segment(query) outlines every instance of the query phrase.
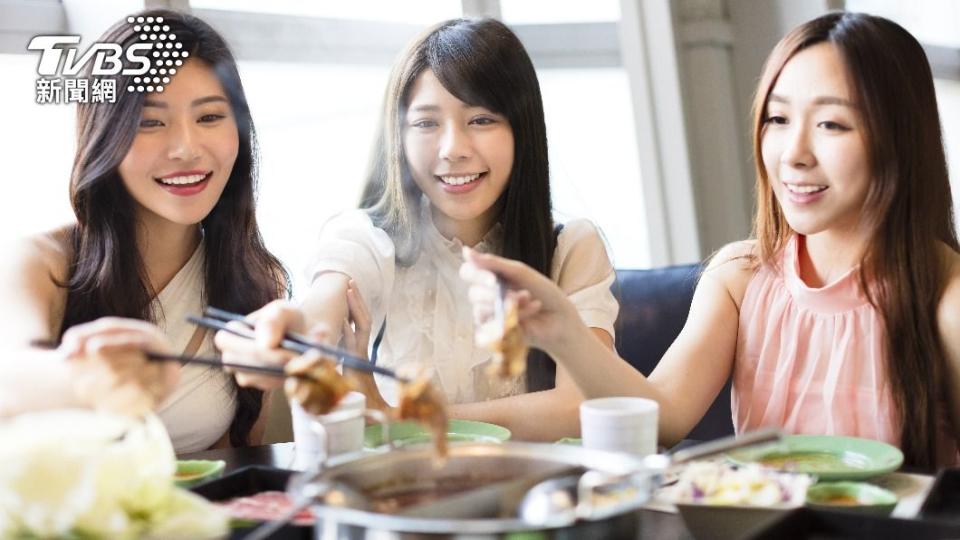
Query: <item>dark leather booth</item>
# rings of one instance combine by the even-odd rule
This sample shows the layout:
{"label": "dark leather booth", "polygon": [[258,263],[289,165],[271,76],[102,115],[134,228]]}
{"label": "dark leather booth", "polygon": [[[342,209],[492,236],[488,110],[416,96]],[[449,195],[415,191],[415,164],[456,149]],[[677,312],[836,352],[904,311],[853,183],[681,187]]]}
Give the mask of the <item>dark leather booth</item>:
{"label": "dark leather booth", "polygon": [[[701,271],[701,265],[683,265],[662,268],[639,270],[617,270],[617,281],[612,288],[620,303],[620,312],[616,326],[616,346],[619,354],[635,368],[648,376],[680,332],[687,318],[695,287]],[[729,380],[699,424],[687,435],[687,439],[708,440],[733,434],[730,404],[730,385]]]}

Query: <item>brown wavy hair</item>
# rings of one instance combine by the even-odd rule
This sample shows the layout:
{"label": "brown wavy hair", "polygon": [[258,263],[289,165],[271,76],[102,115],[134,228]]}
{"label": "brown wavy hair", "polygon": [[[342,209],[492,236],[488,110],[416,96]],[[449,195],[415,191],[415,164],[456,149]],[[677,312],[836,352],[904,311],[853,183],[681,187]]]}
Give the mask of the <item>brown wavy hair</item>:
{"label": "brown wavy hair", "polygon": [[774,264],[792,232],[776,199],[761,157],[768,98],[783,68],[797,53],[817,44],[830,43],[843,58],[863,125],[871,181],[863,208],[864,224],[870,236],[859,271],[859,284],[881,316],[885,328],[886,368],[901,433],[900,446],[909,465],[930,470],[938,465],[936,440],[945,419],[942,407],[945,352],[938,333],[936,315],[947,277],[943,246],[958,251],[948,174],[931,71],[922,47],[909,32],[887,19],[859,13],[830,13],[799,26],[782,39],[768,58],[755,96],[753,108],[753,148],[756,166],[756,214],[754,228],[760,264]]}
{"label": "brown wavy hair", "polygon": [[[66,308],[60,332],[107,315],[157,321],[150,304],[156,293],[149,287],[141,253],[136,241],[135,203],[123,184],[117,169],[131,147],[139,125],[145,94],[125,91],[132,76],[116,75],[117,102],[78,104],[77,127],[77,147],[70,184],[70,197],[77,223],[70,231],[72,255],[69,265]],[[148,10],[133,15],[162,17],[195,61],[202,61],[212,69],[226,92],[238,128],[239,152],[223,192],[214,207],[201,223],[205,247],[204,293],[207,304],[247,314],[274,299],[287,295],[289,279],[280,262],[264,246],[255,215],[258,154],[255,131],[235,61],[223,38],[213,28],[194,16],[167,10]],[[236,387],[237,407],[228,433],[233,447],[249,444],[249,432],[261,412],[263,393],[257,389]],[[124,17],[98,40],[127,46],[137,41],[137,35]]]}

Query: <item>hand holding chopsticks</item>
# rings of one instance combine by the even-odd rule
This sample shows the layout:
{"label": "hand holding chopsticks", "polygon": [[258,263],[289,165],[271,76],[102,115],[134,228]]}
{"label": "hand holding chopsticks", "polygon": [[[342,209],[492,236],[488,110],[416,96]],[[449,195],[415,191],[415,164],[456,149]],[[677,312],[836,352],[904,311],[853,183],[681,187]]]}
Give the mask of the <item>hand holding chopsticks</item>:
{"label": "hand holding chopsticks", "polygon": [[97,320],[71,327],[64,333],[61,344],[47,341],[33,342],[35,348],[58,348],[58,353],[64,357],[63,369],[68,375],[64,380],[64,402],[78,406],[129,414],[138,415],[152,409],[172,393],[179,378],[179,369],[167,363],[150,362],[144,351],[151,351],[159,355],[167,355],[173,352],[169,340],[156,326],[144,321],[114,317],[104,317]]}
{"label": "hand holding chopsticks", "polygon": [[[394,371],[374,365],[365,359],[343,349],[317,342],[303,335],[293,332],[286,332],[280,342],[279,347],[286,350],[302,354],[312,351],[318,351],[333,357],[347,368],[381,374],[403,382],[410,382],[407,378],[397,375]],[[252,324],[242,315],[229,312],[215,308],[210,307],[205,310],[204,317],[188,317],[189,321],[199,326],[219,330],[243,338],[254,340],[255,336]],[[227,322],[239,322],[244,326],[228,325]]]}
{"label": "hand holding chopsticks", "polygon": [[[180,363],[184,365],[190,364],[203,365],[223,369],[250,372],[280,377],[288,376],[283,369],[278,367],[225,362],[218,358],[167,353],[160,353],[149,351],[142,351],[148,360],[158,362],[170,361]],[[32,340],[29,345],[37,348],[46,349],[56,349],[61,345],[57,342],[48,340]]]}

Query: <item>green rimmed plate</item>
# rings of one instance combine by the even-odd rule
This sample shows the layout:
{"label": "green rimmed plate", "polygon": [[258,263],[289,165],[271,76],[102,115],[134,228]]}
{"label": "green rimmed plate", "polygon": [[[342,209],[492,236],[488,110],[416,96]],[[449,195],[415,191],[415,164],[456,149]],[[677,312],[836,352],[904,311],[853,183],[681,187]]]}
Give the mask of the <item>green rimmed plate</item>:
{"label": "green rimmed plate", "polygon": [[727,454],[728,459],[737,464],[757,463],[776,470],[814,475],[820,480],[830,481],[839,480],[861,480],[892,472],[899,468],[903,462],[903,454],[898,448],[879,441],[851,437],[812,435],[789,435],[778,445],[739,449]]}
{"label": "green rimmed plate", "polygon": [[806,496],[806,505],[811,507],[849,512],[872,514],[884,516],[889,515],[897,505],[898,499],[896,494],[886,489],[864,482],[848,482],[821,482],[808,488]]}
{"label": "green rimmed plate", "polygon": [[573,446],[582,446],[582,438],[576,437],[564,437],[554,442],[554,444],[568,445]]}
{"label": "green rimmed plate", "polygon": [[178,460],[176,463],[177,466],[174,478],[174,483],[179,487],[187,488],[197,484],[217,477],[221,475],[225,468],[225,461],[221,460]]}
{"label": "green rimmed plate", "polygon": [[[447,440],[451,442],[463,441],[500,443],[510,439],[512,433],[507,429],[498,425],[474,421],[453,419],[448,422]],[[391,438],[400,446],[427,443],[431,440],[429,432],[421,425],[415,422],[399,422],[390,424],[390,430]],[[374,448],[385,444],[383,433],[383,425],[369,425],[364,432],[364,446],[368,448]]]}

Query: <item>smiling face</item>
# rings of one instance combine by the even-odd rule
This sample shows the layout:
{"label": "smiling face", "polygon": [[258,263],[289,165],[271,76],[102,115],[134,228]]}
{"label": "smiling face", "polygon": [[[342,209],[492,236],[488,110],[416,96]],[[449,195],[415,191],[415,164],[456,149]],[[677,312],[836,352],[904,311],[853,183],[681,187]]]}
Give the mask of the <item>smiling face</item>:
{"label": "smiling face", "polygon": [[211,69],[202,61],[191,59],[184,64],[161,93],[149,93],[145,100],[139,128],[131,147],[118,169],[124,185],[137,205],[138,219],[148,223],[157,220],[184,225],[195,225],[205,218],[213,208],[225,187],[238,154],[239,134],[226,93]]}
{"label": "smiling face", "polygon": [[483,107],[467,105],[446,90],[431,70],[426,70],[418,76],[410,91],[410,100],[403,123],[403,144],[408,166],[415,181],[431,202],[434,220],[441,231],[454,230],[461,226],[489,228],[495,222],[498,209],[496,203],[507,185],[514,161],[514,139],[511,127],[505,117]]}
{"label": "smiling face", "polygon": [[844,63],[836,47],[828,43],[822,43],[800,51],[784,66],[768,99],[761,142],[762,160],[773,191],[791,228],[800,234],[811,235],[826,231],[855,232],[858,227],[870,181],[868,156],[860,114]]}

